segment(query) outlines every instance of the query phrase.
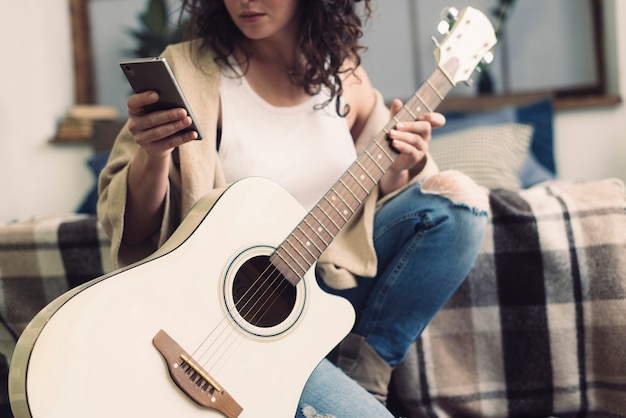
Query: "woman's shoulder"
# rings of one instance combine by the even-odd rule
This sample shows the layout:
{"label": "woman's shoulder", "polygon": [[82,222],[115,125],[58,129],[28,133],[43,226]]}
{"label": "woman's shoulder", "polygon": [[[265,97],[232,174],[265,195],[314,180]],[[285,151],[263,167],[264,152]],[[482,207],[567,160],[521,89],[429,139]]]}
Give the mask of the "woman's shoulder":
{"label": "woman's shoulder", "polygon": [[219,73],[219,67],[215,61],[213,52],[207,48],[203,48],[200,40],[192,40],[168,45],[160,56],[166,58],[173,70],[176,68],[184,67],[189,69],[193,68],[200,69],[206,73]]}
{"label": "woman's shoulder", "polygon": [[198,41],[193,40],[191,41],[186,41],[167,45],[161,55],[166,58],[183,57],[190,59],[192,55],[199,51],[200,46]]}
{"label": "woman's shoulder", "polygon": [[354,137],[359,135],[376,102],[376,93],[371,83],[366,71],[362,66],[359,66],[347,72],[343,81],[343,90],[344,88],[343,98],[350,108],[350,112],[348,115],[348,120],[351,131]]}

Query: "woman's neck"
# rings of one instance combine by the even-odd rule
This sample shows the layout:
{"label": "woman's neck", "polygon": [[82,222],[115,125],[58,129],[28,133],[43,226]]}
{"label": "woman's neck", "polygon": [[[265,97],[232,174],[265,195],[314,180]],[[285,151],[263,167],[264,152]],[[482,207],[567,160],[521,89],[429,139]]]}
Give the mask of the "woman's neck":
{"label": "woman's neck", "polygon": [[297,63],[297,53],[295,49],[272,49],[265,43],[255,43],[247,49],[249,59],[246,63],[242,53],[234,55],[245,73],[246,79],[252,88],[267,102],[276,106],[293,106],[304,102],[310,97],[299,83],[295,82],[299,69]]}
{"label": "woman's neck", "polygon": [[297,46],[294,41],[277,41],[264,40],[260,41],[250,41],[244,47],[250,60],[258,64],[269,67],[273,66],[284,73],[293,74],[297,68],[299,52]]}

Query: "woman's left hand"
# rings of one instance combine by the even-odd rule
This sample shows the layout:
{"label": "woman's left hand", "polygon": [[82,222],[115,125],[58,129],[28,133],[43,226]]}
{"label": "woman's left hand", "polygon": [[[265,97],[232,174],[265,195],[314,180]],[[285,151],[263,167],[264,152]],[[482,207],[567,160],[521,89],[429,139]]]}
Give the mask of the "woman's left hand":
{"label": "woman's left hand", "polygon": [[[408,170],[421,161],[427,154],[429,147],[429,143],[432,138],[432,128],[437,128],[445,125],[445,118],[441,113],[433,112],[420,115],[417,121],[400,122],[390,131],[389,136],[392,145],[400,154],[390,169],[397,171]],[[391,116],[395,115],[402,108],[403,104],[399,99],[395,99],[392,103],[391,108]]]}
{"label": "woman's left hand", "polygon": [[[420,115],[417,121],[405,121],[398,123],[388,134],[392,147],[400,154],[381,180],[380,188],[383,195],[384,195],[406,185],[409,180],[409,170],[424,159],[429,149],[429,143],[432,138],[432,129],[445,125],[445,117],[440,113],[433,112]],[[399,99],[395,99],[391,105],[391,115],[392,117],[402,108],[403,104]]]}

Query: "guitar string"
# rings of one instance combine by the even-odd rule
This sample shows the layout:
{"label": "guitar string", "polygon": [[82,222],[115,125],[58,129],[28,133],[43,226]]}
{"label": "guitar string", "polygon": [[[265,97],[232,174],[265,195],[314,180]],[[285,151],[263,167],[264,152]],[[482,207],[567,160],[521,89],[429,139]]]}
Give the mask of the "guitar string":
{"label": "guitar string", "polygon": [[[236,329],[229,335],[233,335],[236,337],[232,338],[228,345],[227,349],[223,350],[219,357],[216,361],[214,366],[210,366],[211,370],[215,373],[219,373],[222,366],[233,356],[237,349],[243,342],[245,338],[237,338],[240,334]],[[280,280],[282,273],[274,266],[269,266],[268,269],[270,269],[277,274],[276,278]],[[282,286],[274,287],[275,290],[271,293],[275,293],[276,289],[282,287],[281,293],[278,296],[282,295],[282,293],[286,287],[292,285],[288,282],[286,286]]]}
{"label": "guitar string", "polygon": [[[254,291],[254,286],[250,286],[245,292],[240,299],[240,300],[246,298],[244,297],[248,297],[248,301],[251,301],[252,299],[255,295],[258,290],[255,291],[255,294],[249,295],[249,292]],[[194,352],[195,355],[201,347],[212,335],[215,331],[214,329],[213,331],[207,335],[207,336],[200,345]],[[266,267],[265,271],[264,271],[260,274],[258,279],[256,279],[257,281],[263,277],[268,271],[269,267]],[[221,322],[217,324],[219,328],[220,323],[225,323],[228,317],[224,317]],[[229,309],[228,313],[235,315]],[[247,306],[245,305],[240,308],[243,309]],[[235,303],[235,307],[237,307],[237,303]],[[248,303],[247,301],[246,304]]]}
{"label": "guitar string", "polygon": [[[238,336],[240,336],[239,325],[232,326],[225,316],[216,327],[205,339],[194,352],[194,356],[199,352],[203,345],[205,345],[211,336],[222,325],[224,325],[223,329],[215,339],[209,343],[197,360],[206,367],[214,370],[221,361],[226,353],[231,352],[234,344],[238,341]],[[237,312],[241,312],[249,307],[248,312],[241,313],[241,317],[247,322],[245,316],[252,311],[254,307],[259,301],[264,303],[269,302],[271,307],[275,301],[266,298],[268,289],[275,287],[283,275],[272,265],[266,267],[264,272],[260,274],[253,284],[244,294],[250,298],[239,308],[236,302],[234,307]],[[255,316],[263,310],[263,305],[252,315]],[[252,307],[248,306],[251,301],[255,301]],[[226,336],[221,339],[223,332],[227,332]],[[207,366],[210,361],[213,361],[213,366]],[[264,294],[258,295],[259,290],[262,290]],[[238,317],[237,313],[228,312]],[[255,289],[251,295],[248,293]],[[215,343],[220,343],[215,347]],[[232,339],[230,343],[227,340]],[[243,341],[243,337],[239,340]],[[226,348],[223,347],[226,343]]]}
{"label": "guitar string", "polygon": [[[241,312],[241,316],[250,318],[250,322],[258,321],[262,320],[275,302],[281,297],[285,290],[286,286],[280,286],[280,282],[284,283],[282,273],[275,268],[275,266],[271,266],[273,270],[268,274],[268,267],[259,277],[255,282],[257,288],[251,296],[249,293],[253,288],[248,289],[243,296],[250,296],[240,308],[235,303],[235,308]],[[237,341],[237,331],[235,330],[224,338],[219,345],[217,349],[204,360],[206,355],[220,339],[224,332],[229,329],[228,323],[225,328],[219,332],[218,338],[207,346],[199,359],[206,366],[212,360],[219,364],[225,354],[232,351],[234,345]],[[356,184],[363,189],[363,186],[358,180],[356,176],[352,175],[352,179],[348,179],[348,182],[353,184],[343,184],[349,191],[354,184]],[[328,234],[332,236],[329,230],[330,226],[326,225],[315,216],[316,222],[321,225]],[[295,251],[302,259],[306,261],[306,257],[290,242],[286,240],[292,247]],[[196,355],[198,351],[214,333],[219,328],[219,324],[214,331],[210,334],[207,337],[196,351]],[[336,228],[340,229],[332,220],[326,211],[321,208],[321,210]],[[342,212],[332,203],[328,202],[335,210],[339,215]],[[354,211],[347,203],[345,207],[353,213]],[[221,348],[222,351],[217,360],[215,356]],[[263,289],[263,294],[258,297],[259,289]],[[355,195],[354,197],[360,205],[360,198]],[[369,163],[370,168],[374,165],[380,168],[379,164],[373,164]],[[257,306],[260,301],[261,303],[255,313],[253,311]],[[228,341],[231,335],[236,337],[229,342]],[[299,265],[293,255],[290,257]],[[310,226],[311,230],[317,234],[314,228]],[[249,305],[250,301],[254,301],[251,307]],[[361,169],[367,169],[362,164]],[[224,344],[228,348],[224,350]],[[372,176],[368,172],[368,176]],[[265,274],[268,277],[264,278]],[[258,317],[259,313],[262,316]],[[318,238],[323,240],[320,236]],[[259,280],[261,283],[259,286]]]}
{"label": "guitar string", "polygon": [[[252,287],[243,294],[248,299],[240,298],[245,301],[243,306],[239,307],[235,304],[235,309],[238,310],[243,318],[249,318],[248,322],[261,321],[269,310],[284,292],[285,288],[280,286],[282,275],[275,267],[268,273],[269,267],[255,280],[256,290]],[[237,338],[238,333],[235,329],[223,339],[216,350],[206,359],[204,359],[207,354],[220,339],[224,332],[230,328],[229,324],[225,323],[226,317],[222,321],[226,326],[219,334],[217,338],[207,346],[199,359],[206,366],[212,360],[216,360],[215,364],[219,364],[226,353],[233,351],[233,347],[237,342]],[[360,187],[364,187],[352,173],[352,180],[348,182],[356,184]],[[214,331],[210,333],[194,354],[197,354],[198,349],[210,338],[219,327],[219,324]],[[324,225],[319,219],[315,218],[318,223],[330,234],[328,230],[329,226]],[[223,350],[217,359],[215,357],[219,350],[224,348],[225,344],[227,349]],[[296,248],[293,249],[305,260],[305,256]],[[335,205],[330,204],[339,214],[340,212]],[[330,216],[322,209],[321,210],[330,220]],[[343,184],[350,191],[350,184]],[[253,311],[260,302],[261,303],[255,313]],[[262,294],[258,298],[258,294],[262,288]],[[252,289],[254,294],[249,294]],[[253,301],[251,306],[248,305]],[[212,370],[215,366],[210,367]],[[231,339],[230,343],[227,339]],[[295,260],[292,255],[291,258]],[[260,313],[261,316],[257,318]],[[229,338],[232,336],[236,338]]]}
{"label": "guitar string", "polygon": [[[255,282],[255,284],[259,285],[259,278],[261,281],[261,285],[256,287],[259,289],[265,288],[264,294],[260,296],[267,296],[267,290],[277,286],[275,286],[277,282],[283,275],[271,264],[260,276]],[[240,307],[234,306],[241,311],[248,308],[248,312],[243,314],[242,316],[252,312],[252,310],[257,304],[260,301],[264,303],[258,308],[257,312],[253,313],[253,319],[257,317],[258,313],[264,311],[266,301],[269,301],[271,307],[274,302],[270,299],[257,298],[251,307],[248,306],[250,301],[254,301],[259,291],[260,290],[254,290],[254,294],[250,295],[249,292],[254,288],[252,287],[243,294],[242,299],[248,297],[244,305]],[[194,353],[196,355],[209,338],[214,335],[220,325],[219,323],[214,330],[208,335],[198,347]],[[208,351],[212,349],[213,343],[210,343],[205,349],[200,358],[204,358]],[[269,267],[273,267],[273,271],[276,275],[272,274],[267,275],[268,271]],[[229,324],[226,324],[226,328],[222,331],[218,333],[220,337],[225,330],[229,329]],[[206,363],[214,356],[210,355]],[[265,274],[268,279],[262,279]],[[305,258],[301,253],[300,255],[304,260]],[[227,319],[225,318],[220,322],[223,322]],[[263,319],[264,313],[263,316],[257,320]],[[316,231],[312,228],[310,229],[314,232]],[[271,292],[275,295],[275,290]],[[268,281],[272,282],[268,285]],[[229,338],[228,334],[225,338]]]}
{"label": "guitar string", "polygon": [[[229,307],[227,307],[229,315],[238,316],[236,312],[241,312],[242,311],[247,308],[249,303],[254,303],[254,300],[261,300],[261,297],[257,297],[259,291],[271,281],[275,283],[278,277],[273,279],[272,278],[272,272],[269,270],[274,266],[268,265],[263,272],[262,271],[252,284],[244,293],[239,300],[244,300],[245,302],[243,306],[237,306],[237,301],[235,304],[235,312],[231,311]],[[216,327],[203,341],[194,352],[194,356],[198,353],[200,349],[215,332],[221,323],[226,325],[225,331],[231,328],[227,316],[225,316]],[[207,351],[211,349],[211,343],[205,350],[201,357],[202,358]],[[245,317],[245,313],[240,316]]]}
{"label": "guitar string", "polygon": [[[261,298],[255,298],[258,294],[260,290],[256,289],[249,299],[242,299],[246,302],[240,308],[235,303],[235,309],[239,309],[243,318],[247,318],[247,322],[261,321],[268,311],[263,309],[266,307],[271,307],[285,291],[285,287],[278,284],[281,278],[280,272],[275,270],[264,278],[262,277],[256,281],[269,282],[266,286],[262,285],[259,289],[263,289]],[[237,339],[237,333],[234,331],[226,334],[226,339],[217,339],[216,342],[222,342],[218,345],[221,352],[217,350],[204,361],[205,367],[211,369],[216,373],[215,366],[224,364],[225,356],[230,352],[231,356],[244,339]],[[201,357],[201,361],[214,344],[212,343],[206,349]],[[304,259],[304,255],[299,252],[297,248],[293,249]],[[207,367],[208,363],[213,360],[215,365]],[[220,331],[221,336],[228,328],[228,326]],[[254,301],[251,306],[249,301]],[[254,311],[258,304],[258,310]],[[249,289],[245,294],[249,294]],[[355,179],[353,182],[358,183]]]}
{"label": "guitar string", "polygon": [[[251,322],[262,320],[272,306],[279,298],[274,298],[277,292],[279,297],[289,285],[281,286],[279,285],[282,275],[275,267],[269,275],[267,268],[255,282],[258,288],[254,290],[254,294],[250,295],[251,288],[247,290],[242,298],[245,302],[244,305],[239,307],[235,304],[235,308],[239,310],[244,318],[248,316]],[[219,323],[217,328],[207,336],[194,353],[195,356],[209,338],[215,334],[219,328]],[[201,362],[210,350],[216,345],[212,343],[207,346],[200,357]],[[306,256],[300,251],[293,244],[287,240],[287,241],[304,261],[308,264],[306,260]],[[219,349],[223,348],[224,343],[230,346],[226,341],[229,337],[229,334],[226,337],[215,351],[216,354]],[[220,331],[214,342],[219,342],[219,339],[228,328],[228,323],[227,327]],[[212,354],[205,361],[206,364],[216,357]],[[326,226],[318,219],[317,220],[327,231],[329,226]],[[263,289],[263,294],[257,298],[259,289]],[[291,254],[291,258],[298,264],[295,257]],[[314,228],[310,227],[312,232],[317,234]],[[305,269],[300,266],[299,267],[306,272],[310,267]],[[257,306],[261,302],[256,312],[253,311]],[[322,236],[317,236],[322,240]],[[249,305],[252,300],[252,306]]]}
{"label": "guitar string", "polygon": [[[253,315],[254,319],[260,312],[261,316],[256,321],[262,320],[274,303],[281,298],[284,292],[288,289],[291,284],[278,269],[271,263],[264,273],[267,273],[269,268],[273,271],[267,276],[271,282],[268,286],[264,286],[263,298],[259,298],[250,309],[248,313],[255,307],[257,302],[262,302],[258,309]],[[244,338],[234,338],[228,345],[229,349],[224,351],[220,354],[218,364],[224,364],[222,361],[225,355],[229,352],[229,357],[233,355],[238,346],[243,342]],[[294,245],[289,243],[302,259],[306,261],[305,257]],[[311,227],[312,232],[317,235],[320,240],[324,239]],[[301,275],[302,280],[310,268],[310,267]],[[239,335],[236,331],[230,334],[235,336]],[[291,258],[299,265],[292,254]],[[310,252],[305,245],[303,248]],[[296,270],[290,266],[292,271]],[[357,183],[355,180],[350,183]],[[266,293],[271,289],[270,294]],[[324,229],[329,229],[325,225]],[[216,369],[212,367],[215,373]],[[289,242],[288,238],[285,242]],[[290,263],[283,261],[287,264]]]}
{"label": "guitar string", "polygon": [[[236,305],[240,302],[235,302],[234,309],[241,313],[241,317],[247,322],[253,322],[259,313],[262,315],[256,320],[258,324],[265,316],[273,305],[284,293],[286,286],[277,285],[282,281],[284,283],[282,279],[287,280],[281,272],[270,262],[270,263],[260,275],[253,283],[257,285],[254,291],[252,286],[244,292],[244,294],[239,300],[245,300],[244,305],[240,307]],[[236,338],[241,334],[238,330],[238,326],[230,326],[230,323],[225,316],[210,333],[206,337],[194,352],[195,356],[199,351],[209,340],[222,325],[224,326],[215,340],[207,346],[200,357],[202,360],[207,354],[210,358],[203,360],[205,367],[211,359],[215,359],[215,356],[225,343],[227,348],[220,353],[215,364],[224,364],[220,362],[226,354],[230,353],[229,358],[238,347],[234,347],[235,343],[238,346],[242,343],[244,337]],[[416,119],[415,115],[405,105],[391,121],[398,122],[397,116],[403,111],[410,116],[411,119]],[[220,336],[229,330],[231,331],[222,341],[217,349],[212,353],[208,354],[214,345],[216,341],[219,342]],[[417,91],[414,96],[424,105],[426,104]],[[441,99],[442,95],[437,92],[432,84],[428,83],[431,88]],[[253,304],[245,314],[243,310],[248,308],[249,302],[254,300]],[[260,302],[261,304],[256,312],[252,313],[252,309]],[[305,256],[294,247],[296,251],[302,259],[306,260]],[[355,182],[362,186],[355,176],[351,173]],[[247,321],[246,317],[251,313],[252,314],[251,321]],[[339,210],[330,202],[329,203],[339,214]],[[322,222],[316,219],[324,228],[328,229]],[[421,113],[421,107],[417,107],[418,113]],[[259,291],[263,291],[259,298],[258,296]],[[211,370],[217,366],[210,366]],[[329,217],[322,208],[323,213]],[[350,205],[345,205],[351,210]],[[377,164],[373,158],[371,161]],[[344,185],[349,191],[350,188]],[[262,282],[259,287],[259,280]],[[316,231],[309,226],[314,232]],[[253,290],[252,294],[248,293]],[[376,139],[372,143],[376,143]]]}
{"label": "guitar string", "polygon": [[[259,289],[265,289],[261,297],[254,299],[258,295],[259,290],[255,290],[253,295],[249,295],[249,291],[253,289],[253,287],[247,290],[242,298],[248,297],[248,301],[244,305],[240,307],[235,306],[239,311],[248,310],[247,312],[242,313],[243,318],[244,317],[252,312],[252,319],[255,320],[260,321],[270,309],[263,309],[266,308],[270,308],[275,302],[278,298],[273,300],[272,298],[276,293],[277,290],[281,288],[281,286],[277,286],[277,283],[281,280],[282,275],[274,266],[273,272],[267,276],[267,279],[263,279],[263,275],[267,274],[268,272],[267,268],[260,276],[255,283]],[[200,348],[205,345],[207,340],[216,332],[219,327],[219,323],[217,328],[207,336],[194,353],[196,356]],[[200,360],[204,358],[208,351],[212,348],[214,344],[212,343],[205,348],[204,353],[200,356]],[[322,225],[329,235],[331,235],[329,230],[327,226],[322,223],[319,219],[315,220],[321,225]],[[296,248],[294,246],[294,249],[299,255],[302,259],[306,261],[306,257]],[[317,233],[313,227],[309,226],[311,229],[311,231],[318,235],[318,238],[323,241],[323,238]],[[259,302],[263,303],[258,307],[257,311],[253,313],[253,310]],[[227,327],[219,333],[218,337],[222,335],[224,331],[228,329],[228,323]],[[212,355],[204,362],[206,363],[215,357]],[[248,306],[250,301],[254,301],[251,307]],[[284,290],[280,290],[279,296],[281,296]],[[272,291],[268,298],[267,291]],[[258,286],[259,278],[262,283]],[[292,254],[291,258],[297,262]],[[258,317],[258,313],[262,313],[260,318]],[[270,303],[270,305],[266,305],[266,301]],[[224,344],[220,344],[219,349]],[[272,275],[276,272],[276,276]],[[225,338],[229,338],[228,334]],[[286,264],[290,264],[289,263],[285,261]],[[267,284],[269,280],[271,283]],[[216,341],[220,339],[218,338],[217,337]],[[292,246],[294,245],[290,243]]]}

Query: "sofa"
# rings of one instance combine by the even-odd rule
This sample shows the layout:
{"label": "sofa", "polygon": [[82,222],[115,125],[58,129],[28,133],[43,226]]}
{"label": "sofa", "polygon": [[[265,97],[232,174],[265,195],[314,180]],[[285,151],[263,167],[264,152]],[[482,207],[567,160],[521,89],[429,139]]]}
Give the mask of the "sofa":
{"label": "sofa", "polygon": [[[490,219],[479,257],[462,285],[432,321],[399,366],[393,371],[388,407],[398,417],[626,417],[626,196],[623,182],[616,179],[584,180],[560,180],[554,162],[551,127],[552,107],[549,99],[527,105],[511,106],[477,114],[447,114],[449,123],[434,139],[430,149],[442,168],[456,168],[467,172],[489,191]],[[78,212],[54,217],[33,217],[0,224],[0,372],[4,376],[0,384],[0,417],[11,417],[6,378],[16,341],[35,314],[64,292],[110,271],[109,242],[93,212],[93,202],[88,197]],[[106,153],[89,162],[97,176],[99,166],[106,158]]]}

